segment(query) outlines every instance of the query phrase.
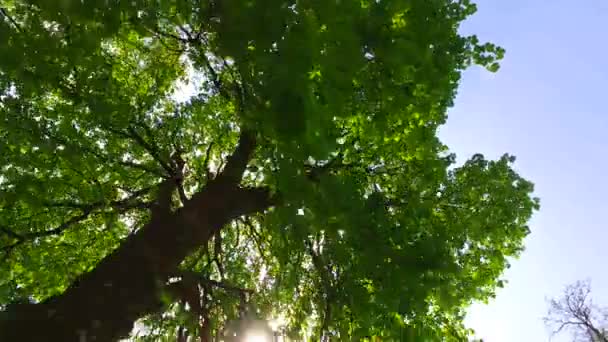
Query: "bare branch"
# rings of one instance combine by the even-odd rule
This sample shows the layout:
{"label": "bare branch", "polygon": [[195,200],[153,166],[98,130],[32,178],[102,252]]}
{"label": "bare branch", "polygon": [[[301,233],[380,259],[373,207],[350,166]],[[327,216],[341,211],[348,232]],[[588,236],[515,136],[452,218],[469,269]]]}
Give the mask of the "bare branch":
{"label": "bare branch", "polygon": [[590,342],[608,342],[608,337],[602,327],[607,325],[608,322],[599,318],[601,309],[594,306],[589,298],[590,290],[590,284],[587,282],[578,282],[566,288],[562,297],[558,299],[554,299],[550,301],[548,314],[544,319],[546,325],[555,327],[552,333],[552,336],[569,329],[575,334],[586,336]]}

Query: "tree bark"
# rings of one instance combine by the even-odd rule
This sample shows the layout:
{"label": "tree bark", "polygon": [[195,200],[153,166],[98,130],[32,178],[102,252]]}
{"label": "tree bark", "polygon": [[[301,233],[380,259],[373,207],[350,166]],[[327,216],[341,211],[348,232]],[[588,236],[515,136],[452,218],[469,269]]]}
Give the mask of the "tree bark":
{"label": "tree bark", "polygon": [[162,296],[168,279],[186,256],[205,243],[222,227],[237,217],[263,211],[272,204],[269,190],[262,188],[244,188],[239,186],[240,179],[255,146],[253,136],[243,133],[235,151],[230,157],[223,171],[200,192],[196,194],[181,208],[174,212],[154,213],[152,220],[135,234],[126,239],[119,247],[106,257],[91,271],[83,275],[61,294],[38,304],[23,305],[2,313],[0,324],[0,341],[59,341],[63,342],[102,341],[114,341],[128,336],[136,320],[147,314],[160,311],[164,306]]}

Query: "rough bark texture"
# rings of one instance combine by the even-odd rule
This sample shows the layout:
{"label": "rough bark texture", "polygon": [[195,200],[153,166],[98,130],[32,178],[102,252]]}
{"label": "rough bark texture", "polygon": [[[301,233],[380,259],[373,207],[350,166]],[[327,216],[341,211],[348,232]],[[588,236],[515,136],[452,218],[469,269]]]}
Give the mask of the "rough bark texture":
{"label": "rough bark texture", "polygon": [[4,313],[0,325],[0,341],[115,341],[128,335],[135,321],[146,314],[158,311],[163,307],[161,296],[167,280],[186,256],[198,247],[207,242],[216,231],[237,217],[262,211],[270,205],[270,193],[264,188],[241,188],[238,183],[255,146],[254,137],[243,133],[236,149],[223,171],[200,192],[196,194],[181,208],[174,212],[153,213],[153,219],[134,235],[128,238],[112,253],[105,258],[90,272],[83,275],[62,294],[38,304],[24,305]]}

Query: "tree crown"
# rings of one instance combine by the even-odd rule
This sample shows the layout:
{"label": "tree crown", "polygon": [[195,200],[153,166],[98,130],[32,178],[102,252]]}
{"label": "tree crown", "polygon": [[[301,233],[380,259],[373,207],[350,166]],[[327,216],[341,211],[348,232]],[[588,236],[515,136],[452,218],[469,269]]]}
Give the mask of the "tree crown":
{"label": "tree crown", "polygon": [[[214,316],[213,329],[219,329],[238,313],[239,293],[252,289],[251,300],[264,315],[283,315],[293,332],[309,329],[354,337],[379,335],[391,338],[403,333],[404,328],[429,330],[441,336],[463,337],[462,309],[473,300],[487,300],[502,283],[500,276],[510,257],[521,253],[529,219],[538,204],[531,184],[512,169],[514,157],[507,155],[493,162],[479,155],[456,167],[454,156],[435,134],[453,101],[462,70],[475,62],[495,72],[505,50],[458,34],[458,24],[476,10],[468,0],[346,1],[44,1],[7,1],[0,22],[0,220],[0,304],[26,297],[39,302],[61,294],[80,275],[89,271],[150,221],[159,197],[158,185],[167,179],[179,179],[179,188],[170,201],[175,211],[219,176],[240,180],[243,187],[268,189],[273,200],[267,208],[233,220],[181,262],[180,271],[203,275],[209,288],[205,305]],[[248,143],[251,150],[234,172],[221,172],[237,162],[234,151]],[[162,323],[164,335],[189,321],[182,314]],[[157,315],[148,324],[162,325]]]}

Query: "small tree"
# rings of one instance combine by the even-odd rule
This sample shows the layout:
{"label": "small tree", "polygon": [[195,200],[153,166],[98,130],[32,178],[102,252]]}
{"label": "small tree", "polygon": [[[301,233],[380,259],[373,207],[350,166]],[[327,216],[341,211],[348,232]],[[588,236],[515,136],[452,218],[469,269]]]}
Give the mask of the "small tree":
{"label": "small tree", "polygon": [[546,325],[553,329],[553,335],[566,331],[572,333],[576,341],[608,342],[608,315],[608,311],[606,308],[595,306],[589,296],[591,289],[589,281],[578,281],[575,283],[567,286],[562,297],[550,300],[548,313],[544,320]]}

